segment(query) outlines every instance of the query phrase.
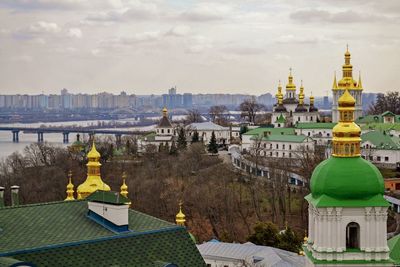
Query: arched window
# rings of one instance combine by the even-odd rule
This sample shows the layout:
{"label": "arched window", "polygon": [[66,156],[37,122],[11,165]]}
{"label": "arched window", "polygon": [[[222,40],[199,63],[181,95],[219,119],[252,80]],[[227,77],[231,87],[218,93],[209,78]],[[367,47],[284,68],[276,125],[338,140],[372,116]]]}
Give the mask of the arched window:
{"label": "arched window", "polygon": [[348,224],[346,228],[346,248],[349,249],[359,249],[360,247],[360,227],[358,223],[352,222]]}

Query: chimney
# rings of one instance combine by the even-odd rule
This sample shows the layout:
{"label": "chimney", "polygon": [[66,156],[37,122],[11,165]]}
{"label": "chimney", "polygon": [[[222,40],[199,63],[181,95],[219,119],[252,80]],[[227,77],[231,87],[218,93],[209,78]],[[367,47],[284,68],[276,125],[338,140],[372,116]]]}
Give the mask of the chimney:
{"label": "chimney", "polygon": [[88,201],[88,217],[94,221],[98,223],[104,227],[114,232],[118,233],[125,232],[129,231],[129,223],[128,212],[130,200],[122,195],[118,192],[106,191],[97,190],[86,198]]}
{"label": "chimney", "polygon": [[20,187],[16,185],[12,186],[11,187],[11,206],[18,206],[19,204],[19,189]]}
{"label": "chimney", "polygon": [[0,208],[5,206],[4,197],[4,190],[5,188],[0,186]]}

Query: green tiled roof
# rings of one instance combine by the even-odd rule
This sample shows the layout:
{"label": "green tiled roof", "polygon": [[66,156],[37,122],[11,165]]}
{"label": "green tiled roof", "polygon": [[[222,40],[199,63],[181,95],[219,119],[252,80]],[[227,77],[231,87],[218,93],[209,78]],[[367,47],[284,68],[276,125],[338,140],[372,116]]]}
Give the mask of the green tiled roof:
{"label": "green tiled roof", "polygon": [[400,122],[392,124],[390,123],[374,123],[366,124],[361,126],[362,130],[387,130],[387,131],[391,130],[395,130],[400,131]]}
{"label": "green tiled roof", "polygon": [[333,127],[337,124],[335,123],[297,123],[295,127],[298,129],[333,129]]}
{"label": "green tiled roof", "polygon": [[308,137],[304,135],[270,135],[268,136],[263,138],[262,140],[274,142],[288,142],[301,143],[305,141]]}
{"label": "green tiled roof", "polygon": [[400,145],[399,138],[391,136],[387,133],[384,131],[371,131],[361,135],[362,142],[369,142],[373,144],[376,148],[390,150],[398,150],[400,149]]}
{"label": "green tiled roof", "polygon": [[122,195],[118,192],[108,191],[97,190],[91,194],[86,198],[86,200],[111,204],[115,204],[120,205],[129,203],[130,201],[129,199]]}
{"label": "green tiled roof", "polygon": [[0,208],[0,257],[11,257],[17,260],[35,263],[39,266],[154,266],[155,262],[160,261],[174,263],[180,266],[205,266],[204,262],[186,230],[182,227],[133,210],[129,210],[129,232],[115,234],[87,217],[87,201],[66,201],[13,207]]}
{"label": "green tiled roof", "polygon": [[154,132],[152,132],[144,136],[145,139],[150,142],[155,141],[155,139],[156,133]]}
{"label": "green tiled roof", "polygon": [[356,123],[361,124],[379,123],[383,123],[383,117],[386,116],[393,116],[395,117],[395,121],[396,123],[400,123],[400,115],[396,115],[389,111],[387,111],[379,115],[368,115],[361,117],[359,117],[356,121]]}
{"label": "green tiled roof", "polygon": [[13,265],[13,264],[24,263],[20,261],[13,258],[7,257],[0,257],[0,267],[9,267]]}
{"label": "green tiled roof", "polygon": [[390,254],[389,255],[392,260],[397,264],[400,264],[400,233],[399,235],[395,236],[388,240],[388,246],[390,250]]}
{"label": "green tiled roof", "polygon": [[267,132],[272,135],[295,135],[295,133],[294,128],[272,128],[264,127],[261,127],[254,129],[247,132],[242,135],[256,135],[260,136],[264,135],[264,132]]}

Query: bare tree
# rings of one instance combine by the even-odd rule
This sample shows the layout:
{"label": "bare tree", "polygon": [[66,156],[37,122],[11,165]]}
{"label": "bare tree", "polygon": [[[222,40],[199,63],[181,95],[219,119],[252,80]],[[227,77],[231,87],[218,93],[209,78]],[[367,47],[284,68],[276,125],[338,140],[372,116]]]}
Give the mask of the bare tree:
{"label": "bare tree", "polygon": [[239,108],[241,112],[241,117],[247,119],[248,122],[253,124],[256,122],[256,118],[257,112],[262,111],[260,110],[264,109],[264,105],[258,103],[254,97],[253,98],[244,100],[240,105]]}
{"label": "bare tree", "polygon": [[190,110],[189,110],[187,115],[185,119],[185,123],[189,123],[188,124],[192,123],[201,122],[203,121],[202,117],[200,113],[197,109],[192,109]]}
{"label": "bare tree", "polygon": [[220,125],[226,125],[227,123],[227,116],[226,116],[228,111],[227,107],[223,105],[217,105],[215,106],[211,106],[209,110],[209,114],[211,118],[212,122],[213,122]]}

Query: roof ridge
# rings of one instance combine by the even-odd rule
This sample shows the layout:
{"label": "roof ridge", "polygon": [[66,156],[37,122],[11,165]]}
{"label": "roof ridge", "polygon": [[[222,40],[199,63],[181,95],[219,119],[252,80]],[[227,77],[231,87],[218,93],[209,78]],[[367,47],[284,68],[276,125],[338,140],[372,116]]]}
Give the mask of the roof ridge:
{"label": "roof ridge", "polygon": [[81,200],[65,201],[63,200],[47,202],[35,203],[25,204],[14,206],[8,206],[0,207],[0,210],[11,209],[22,208],[40,206],[50,205],[59,204],[70,203],[83,202],[87,200]]}

